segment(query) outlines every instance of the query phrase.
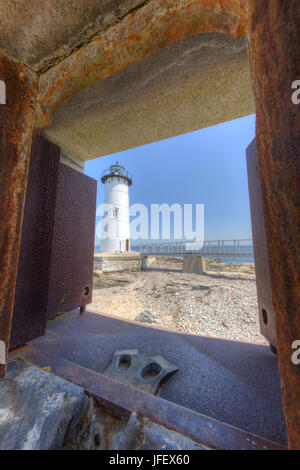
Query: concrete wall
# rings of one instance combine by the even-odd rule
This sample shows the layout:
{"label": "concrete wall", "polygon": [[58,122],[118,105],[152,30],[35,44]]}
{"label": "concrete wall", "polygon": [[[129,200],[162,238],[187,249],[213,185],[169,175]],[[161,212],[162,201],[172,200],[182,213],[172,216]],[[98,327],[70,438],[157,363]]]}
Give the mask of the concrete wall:
{"label": "concrete wall", "polygon": [[155,257],[150,257],[139,254],[124,254],[107,256],[95,255],[94,258],[94,271],[99,272],[111,272],[134,271],[140,271],[147,268],[149,266],[155,261]]}
{"label": "concrete wall", "polygon": [[205,271],[205,261],[203,257],[201,256],[186,256],[184,257],[183,266],[183,271],[184,273],[188,273],[203,274]]}

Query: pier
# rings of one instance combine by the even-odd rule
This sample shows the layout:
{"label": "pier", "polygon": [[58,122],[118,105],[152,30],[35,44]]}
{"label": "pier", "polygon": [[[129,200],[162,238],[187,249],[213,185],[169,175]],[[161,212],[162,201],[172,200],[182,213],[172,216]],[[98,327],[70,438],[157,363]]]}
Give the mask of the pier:
{"label": "pier", "polygon": [[233,240],[205,240],[204,242],[196,241],[165,242],[144,244],[132,246],[132,250],[145,254],[160,255],[164,256],[169,255],[199,255],[215,257],[221,256],[249,258],[254,256],[253,251],[253,244],[252,239],[237,239]]}

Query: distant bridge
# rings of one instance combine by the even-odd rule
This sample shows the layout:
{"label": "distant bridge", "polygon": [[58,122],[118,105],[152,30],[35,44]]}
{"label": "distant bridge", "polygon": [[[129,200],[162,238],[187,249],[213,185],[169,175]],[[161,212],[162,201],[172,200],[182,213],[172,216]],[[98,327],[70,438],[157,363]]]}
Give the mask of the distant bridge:
{"label": "distant bridge", "polygon": [[252,239],[238,239],[234,240],[207,240],[202,243],[193,241],[191,242],[186,241],[174,242],[166,242],[136,245],[131,247],[132,251],[136,251],[147,254],[167,256],[168,255],[199,255],[215,257],[221,256],[232,257],[253,257],[253,243]]}

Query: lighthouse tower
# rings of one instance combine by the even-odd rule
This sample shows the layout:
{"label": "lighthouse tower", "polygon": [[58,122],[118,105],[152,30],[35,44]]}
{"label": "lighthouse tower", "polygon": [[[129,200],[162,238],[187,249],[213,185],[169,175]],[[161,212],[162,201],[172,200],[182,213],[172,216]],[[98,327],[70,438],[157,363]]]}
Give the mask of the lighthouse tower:
{"label": "lighthouse tower", "polygon": [[102,226],[101,249],[102,252],[112,253],[117,252],[126,252],[130,251],[130,237],[129,214],[129,187],[132,183],[132,178],[117,161],[116,164],[112,165],[109,170],[105,170],[101,175],[101,180],[105,187],[105,194],[104,203],[106,206],[107,215],[103,221]]}

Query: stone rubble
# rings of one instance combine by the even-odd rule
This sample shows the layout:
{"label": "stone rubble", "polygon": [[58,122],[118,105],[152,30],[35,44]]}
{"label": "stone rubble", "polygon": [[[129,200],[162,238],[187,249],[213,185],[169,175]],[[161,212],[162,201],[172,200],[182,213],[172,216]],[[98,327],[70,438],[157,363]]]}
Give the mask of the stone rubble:
{"label": "stone rubble", "polygon": [[206,260],[207,271],[205,275],[182,273],[182,258],[157,258],[151,267],[141,272],[103,274],[94,279],[94,299],[90,309],[126,319],[140,322],[160,328],[165,328],[185,333],[191,333],[247,342],[266,344],[265,338],[260,334],[259,326],[255,275],[254,264],[226,264],[214,259]]}

